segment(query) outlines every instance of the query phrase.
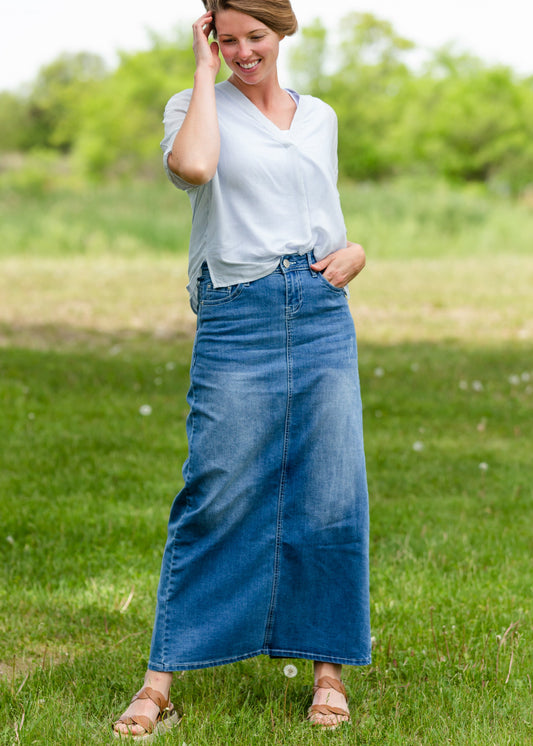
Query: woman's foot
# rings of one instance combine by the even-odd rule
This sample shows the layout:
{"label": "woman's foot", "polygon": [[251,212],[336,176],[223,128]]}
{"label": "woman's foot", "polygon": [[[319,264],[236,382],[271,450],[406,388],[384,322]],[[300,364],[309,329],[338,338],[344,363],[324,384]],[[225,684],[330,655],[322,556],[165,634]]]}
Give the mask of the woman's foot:
{"label": "woman's foot", "polygon": [[[156,672],[148,670],[146,674],[143,687],[136,696],[140,694],[145,688],[149,688],[149,696],[137,699],[134,698],[119,720],[114,723],[113,729],[117,735],[130,736],[141,736],[148,733],[149,729],[141,724],[157,723],[160,715],[160,704],[164,701],[168,702],[170,689],[172,681],[172,673]],[[141,723],[129,721],[133,718],[138,719]],[[162,696],[160,698],[153,694],[154,691]],[[161,700],[159,705],[156,701]]]}
{"label": "woman's foot", "polygon": [[314,725],[327,729],[335,729],[343,722],[349,721],[350,717],[344,687],[341,681],[341,665],[315,662],[315,680],[313,704],[309,709],[308,719]]}

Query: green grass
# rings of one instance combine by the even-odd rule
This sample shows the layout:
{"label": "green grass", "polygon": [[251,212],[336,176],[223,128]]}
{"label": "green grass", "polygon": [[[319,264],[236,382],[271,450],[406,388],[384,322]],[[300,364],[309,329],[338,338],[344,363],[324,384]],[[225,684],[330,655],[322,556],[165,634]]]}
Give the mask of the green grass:
{"label": "green grass", "polygon": [[340,190],[349,236],[353,236],[365,246],[371,247],[373,257],[383,259],[484,257],[514,254],[532,256],[533,214],[532,205],[501,198],[479,186],[474,186],[452,189],[443,183],[406,180],[380,185],[341,184]]}
{"label": "green grass", "polygon": [[[92,256],[107,254],[130,256],[143,252],[155,254],[185,252],[188,246],[190,219],[189,199],[164,180],[149,183],[82,186],[65,191],[51,189],[41,194],[0,186],[0,255],[72,256],[78,254]],[[530,255],[533,230],[533,211],[529,205],[502,198],[479,187],[454,190],[444,184],[400,181],[382,185],[342,183],[340,189],[349,237],[372,249],[372,257],[381,259],[408,258],[434,258],[509,254]]]}
{"label": "green grass", "polygon": [[[380,255],[368,239],[369,266],[352,286],[352,307],[357,320],[371,507],[371,578],[374,657],[372,667],[345,670],[354,723],[332,734],[311,731],[303,721],[309,701],[311,663],[295,660],[299,674],[289,681],[282,674],[283,662],[259,658],[224,667],[182,674],[175,682],[172,699],[186,712],[181,728],[160,742],[179,745],[276,744],[528,744],[533,743],[532,524],[533,301],[530,291],[533,267],[522,232],[530,217],[524,208],[504,203],[489,220],[505,223],[507,211],[518,210],[506,257],[480,245],[475,256],[408,253]],[[138,686],[147,660],[159,567],[171,500],[181,483],[181,465],[186,453],[185,426],[191,322],[182,291],[185,257],[182,246],[173,257],[164,241],[149,243],[149,212],[141,210],[144,187],[135,187],[137,195],[108,188],[82,208],[105,237],[139,234],[142,245],[130,253],[54,251],[41,235],[22,257],[4,243],[0,293],[0,462],[0,744],[110,744],[109,721],[121,712]],[[31,206],[35,222],[52,207],[64,222],[77,198],[49,196]],[[406,207],[416,200],[392,185],[372,197],[388,205],[393,191]],[[174,225],[175,194],[159,204],[162,225]],[[349,187],[343,199],[360,201],[365,191]],[[402,211],[386,230],[411,222]],[[443,225],[433,225],[427,232],[436,237]],[[444,199],[460,202],[455,192]],[[151,415],[139,412],[148,403]],[[360,218],[350,211],[348,223]]]}
{"label": "green grass", "polygon": [[184,193],[178,200],[169,182],[158,181],[152,184],[110,185],[85,186],[65,192],[53,190],[37,196],[23,192],[4,190],[0,207],[0,255],[32,255],[46,257],[82,255],[96,256],[106,254],[133,256],[142,251],[157,253],[183,251],[187,250],[190,225],[190,212],[189,201]]}

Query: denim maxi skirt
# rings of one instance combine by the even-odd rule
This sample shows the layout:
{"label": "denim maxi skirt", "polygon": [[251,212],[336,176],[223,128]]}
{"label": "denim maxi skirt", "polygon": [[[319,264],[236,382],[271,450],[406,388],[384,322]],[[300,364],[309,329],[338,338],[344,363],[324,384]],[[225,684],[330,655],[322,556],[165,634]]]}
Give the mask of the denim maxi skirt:
{"label": "denim maxi skirt", "polygon": [[217,666],[262,654],[354,665],[368,665],[371,657],[368,566],[368,505],[355,332],[345,292],[309,268],[314,256],[292,254],[282,258],[275,272],[257,281],[214,289],[205,264],[199,283],[198,327],[192,357],[187,426],[189,454],[183,468],[185,485],[173,502],[161,572],[149,667],[160,672]]}

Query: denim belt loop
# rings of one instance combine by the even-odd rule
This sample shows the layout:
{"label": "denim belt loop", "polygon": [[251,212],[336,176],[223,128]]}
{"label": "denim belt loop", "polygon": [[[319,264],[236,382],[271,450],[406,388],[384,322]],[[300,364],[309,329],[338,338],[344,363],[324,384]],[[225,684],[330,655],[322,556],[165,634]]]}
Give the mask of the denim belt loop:
{"label": "denim belt loop", "polygon": [[[221,665],[257,655],[309,659],[349,665],[368,665],[371,661],[370,608],[368,578],[368,499],[364,458],[362,409],[357,368],[357,346],[352,316],[344,295],[319,275],[313,280],[309,268],[311,259],[305,252],[280,256],[279,270],[253,282],[245,291],[241,283],[228,290],[203,281],[188,397],[190,409],[187,419],[188,456],[183,468],[184,486],[173,503],[162,566],[149,669],[169,672]],[[325,576],[336,579],[328,586],[328,603],[317,613],[315,595],[309,590],[320,586]],[[252,543],[253,551],[242,551]]]}
{"label": "denim belt loop", "polygon": [[306,256],[308,261],[309,267],[310,272],[312,277],[316,277],[318,273],[318,272],[312,269],[311,265],[315,263],[316,260],[314,254],[314,250],[310,250],[312,251],[307,252]]}

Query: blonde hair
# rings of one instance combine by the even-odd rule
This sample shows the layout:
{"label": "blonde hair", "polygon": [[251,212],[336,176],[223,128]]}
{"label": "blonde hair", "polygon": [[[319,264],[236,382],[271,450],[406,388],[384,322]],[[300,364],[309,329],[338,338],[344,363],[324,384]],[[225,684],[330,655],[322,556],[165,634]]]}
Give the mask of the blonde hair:
{"label": "blonde hair", "polygon": [[291,6],[290,0],[202,0],[207,10],[213,12],[216,20],[216,12],[226,10],[233,10],[251,16],[268,27],[280,36],[290,36],[296,32],[298,25],[296,17]]}

